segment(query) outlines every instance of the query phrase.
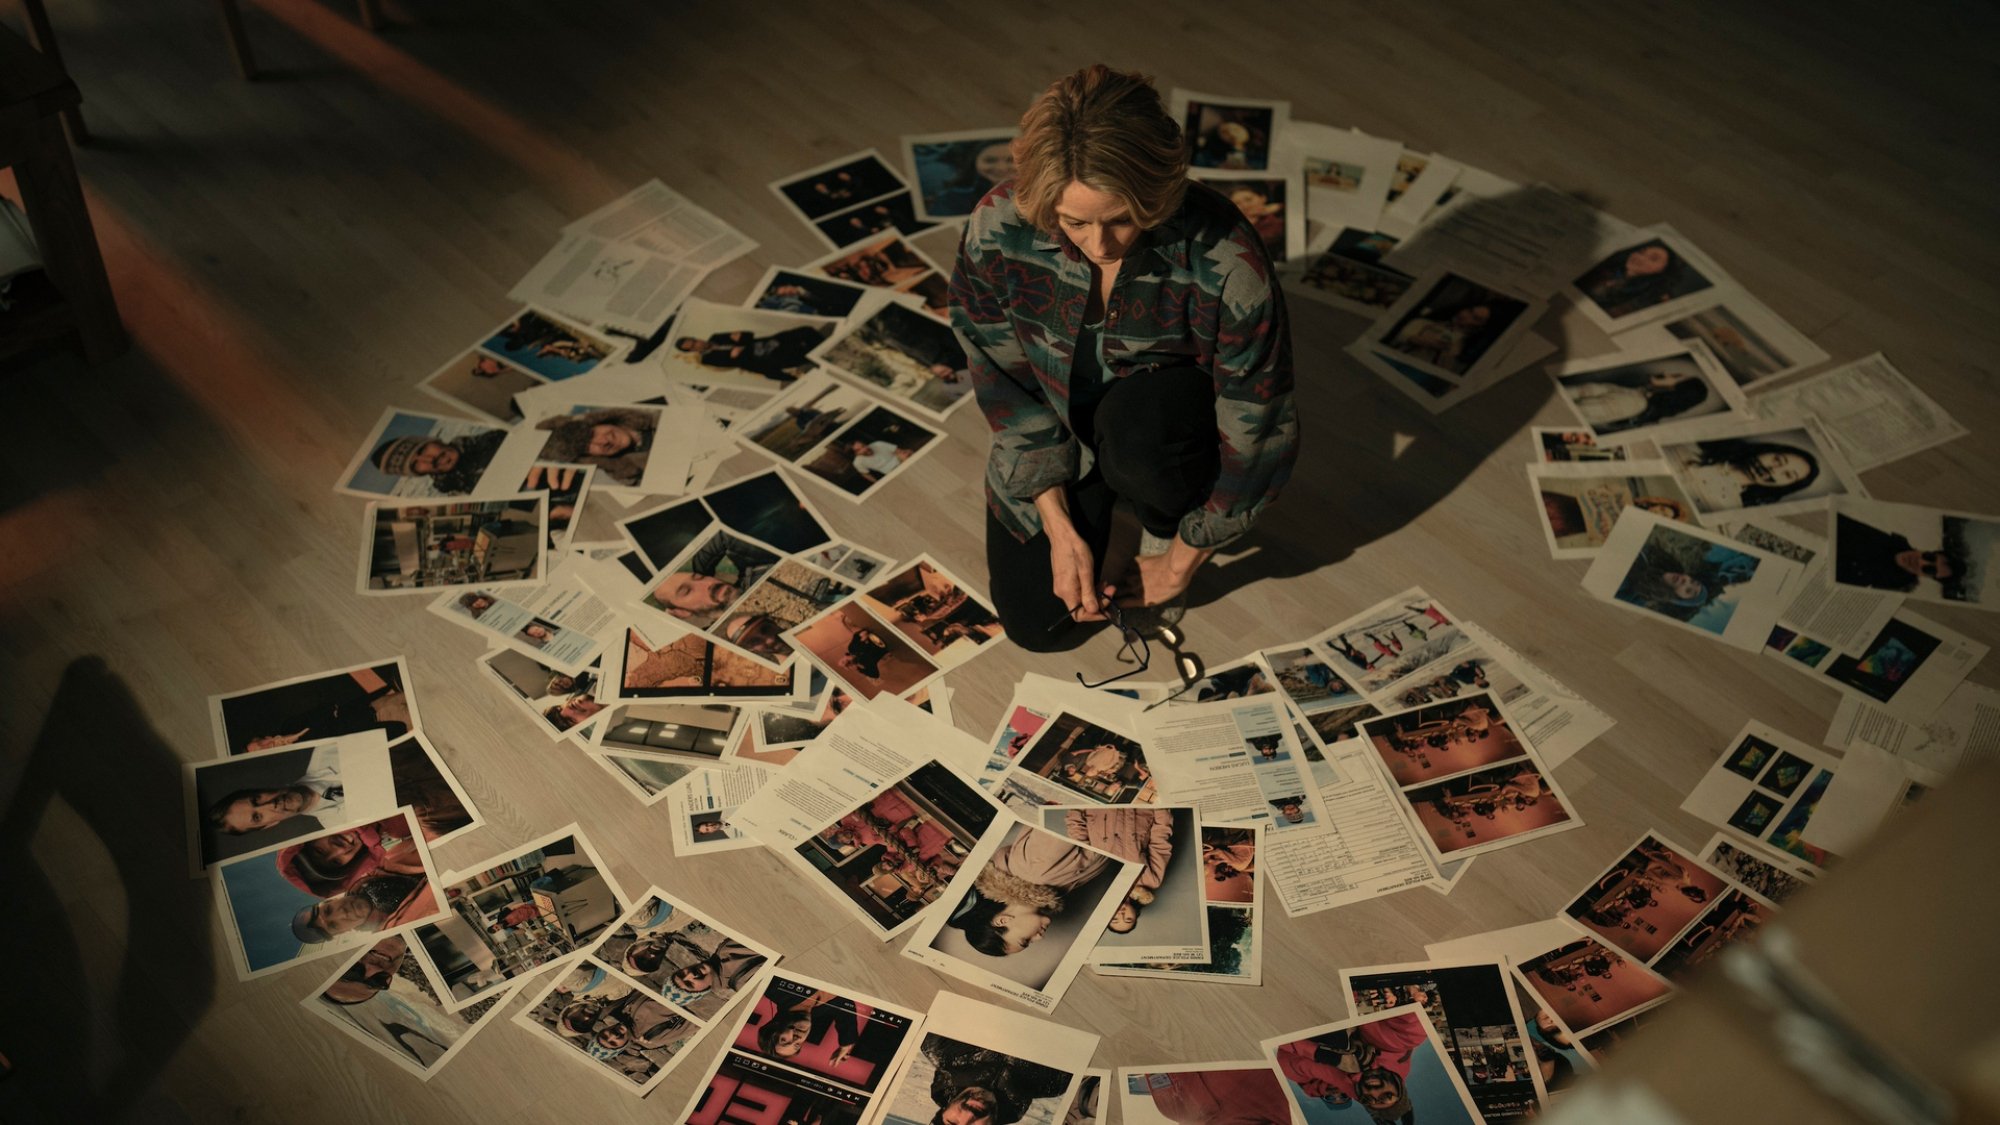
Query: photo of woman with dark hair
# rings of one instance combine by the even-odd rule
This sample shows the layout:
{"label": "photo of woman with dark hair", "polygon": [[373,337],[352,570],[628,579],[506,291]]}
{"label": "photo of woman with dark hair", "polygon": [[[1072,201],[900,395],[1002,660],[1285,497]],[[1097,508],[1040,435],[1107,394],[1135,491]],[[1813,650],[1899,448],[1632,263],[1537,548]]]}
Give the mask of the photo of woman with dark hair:
{"label": "photo of woman with dark hair", "polygon": [[1719,391],[1706,371],[1689,355],[1672,355],[1589,370],[1559,373],[1554,376],[1561,394],[1583,423],[1597,435],[1625,434],[1668,423],[1727,413],[1732,405]]}
{"label": "photo of woman with dark hair", "polygon": [[1661,238],[1653,237],[1605,258],[1573,283],[1576,289],[1607,318],[1615,320],[1713,287],[1713,283]]}
{"label": "photo of woman with dark hair", "polygon": [[1523,315],[1529,304],[1461,277],[1447,274],[1405,315],[1375,340],[1382,346],[1455,377],[1464,378]]}
{"label": "photo of woman with dark hair", "polygon": [[986,136],[956,139],[909,139],[911,161],[918,181],[923,217],[934,220],[966,217],[992,188],[1013,179],[1015,168],[1011,145],[1015,130],[1005,129]]}
{"label": "photo of woman with dark hair", "polygon": [[1666,444],[1661,451],[1704,515],[1789,502],[1846,490],[1831,475],[1820,487],[1824,455],[1804,430],[1783,433]]}
{"label": "photo of woman with dark hair", "polygon": [[1661,527],[1654,529],[1613,596],[1642,609],[1696,625],[1721,634],[1734,608],[1725,604],[1714,613],[1706,613],[1733,587],[1753,580],[1761,560],[1742,552]]}

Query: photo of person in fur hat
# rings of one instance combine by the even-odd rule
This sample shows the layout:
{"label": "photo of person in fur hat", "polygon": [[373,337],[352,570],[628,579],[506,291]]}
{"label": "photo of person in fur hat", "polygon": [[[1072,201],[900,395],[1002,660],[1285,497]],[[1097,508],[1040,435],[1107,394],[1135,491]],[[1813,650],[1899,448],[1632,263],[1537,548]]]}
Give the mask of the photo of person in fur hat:
{"label": "photo of person in fur hat", "polygon": [[644,475],[660,415],[659,408],[620,406],[583,410],[573,414],[544,418],[535,427],[549,433],[538,460],[595,467],[624,487],[637,487]]}

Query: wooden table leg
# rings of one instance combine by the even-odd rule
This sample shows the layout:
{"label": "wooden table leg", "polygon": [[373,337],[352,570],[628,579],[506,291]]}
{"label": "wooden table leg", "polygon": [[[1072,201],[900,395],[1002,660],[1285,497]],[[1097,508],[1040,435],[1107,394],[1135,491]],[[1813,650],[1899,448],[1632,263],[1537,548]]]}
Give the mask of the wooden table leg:
{"label": "wooden table leg", "polygon": [[242,79],[248,80],[256,78],[257,68],[250,42],[246,33],[237,0],[216,0],[231,53]]}
{"label": "wooden table leg", "polygon": [[53,118],[45,117],[33,126],[26,150],[12,169],[50,281],[61,294],[76,320],[87,360],[95,365],[124,353],[129,342],[118,312],[71,153],[62,130]]}
{"label": "wooden table leg", "polygon": [[[42,0],[23,0],[29,43],[59,68],[63,65],[57,41]],[[61,112],[71,143],[79,145],[87,143],[89,135],[78,107],[71,107]]]}

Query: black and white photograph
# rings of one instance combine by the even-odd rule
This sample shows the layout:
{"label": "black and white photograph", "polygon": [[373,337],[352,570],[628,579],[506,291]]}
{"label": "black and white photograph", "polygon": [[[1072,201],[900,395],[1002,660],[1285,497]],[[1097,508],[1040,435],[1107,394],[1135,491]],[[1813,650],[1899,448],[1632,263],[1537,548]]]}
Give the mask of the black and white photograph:
{"label": "black and white photograph", "polygon": [[1742,391],[1699,340],[1641,352],[1621,353],[1551,366],[1549,372],[1561,397],[1586,427],[1600,440],[1621,444],[1640,438],[1656,439],[1683,423],[1748,412]]}

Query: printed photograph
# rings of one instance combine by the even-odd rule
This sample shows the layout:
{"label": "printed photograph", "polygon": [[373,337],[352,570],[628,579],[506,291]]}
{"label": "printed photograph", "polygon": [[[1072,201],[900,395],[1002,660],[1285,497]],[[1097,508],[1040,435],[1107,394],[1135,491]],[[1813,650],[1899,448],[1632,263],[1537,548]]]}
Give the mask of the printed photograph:
{"label": "printed photograph", "polygon": [[649,573],[665,566],[689,547],[714,521],[714,517],[699,499],[689,497],[618,520],[618,530],[638,551]]}
{"label": "printed photograph", "polygon": [[1033,774],[1090,803],[1121,805],[1155,803],[1157,790],[1141,744],[1067,712],[1060,712],[1043,728],[1016,761],[1017,769]]}
{"label": "printed photograph", "polygon": [[874,400],[861,392],[821,376],[802,383],[795,395],[778,400],[770,413],[745,423],[737,436],[780,460],[794,464],[825,442],[832,433],[860,417],[875,405]]}
{"label": "printed photograph", "polygon": [[670,788],[698,767],[686,762],[675,762],[601,750],[588,755],[620,784],[645,804],[654,804],[666,797]]}
{"label": "printed photograph", "polygon": [[523,419],[513,397],[524,391],[545,384],[542,377],[474,347],[449,361],[419,384],[421,388],[446,401],[503,424],[512,425]]}
{"label": "printed photograph", "polygon": [[1310,646],[1276,650],[1266,650],[1263,654],[1274,675],[1278,688],[1303,715],[1310,716],[1336,708],[1351,706],[1364,698]]}
{"label": "printed photograph", "polygon": [[883,1120],[888,1125],[935,1125],[939,1122],[989,1123],[993,1125],[1060,1125],[1075,1073],[994,1048],[927,1031],[920,1042],[919,1048],[895,1083]]}
{"label": "printed photograph", "polygon": [[569,734],[606,708],[597,662],[584,671],[573,675],[544,664],[525,654],[509,649],[492,651],[480,658],[480,664],[508,690],[514,698],[539,720],[538,727],[553,738]]}
{"label": "printed photograph", "polygon": [[1778,751],[1771,743],[1754,735],[1745,734],[1734,749],[1723,761],[1723,768],[1753,782],[1758,778]]}
{"label": "printed photograph", "polygon": [[1361,727],[1399,789],[1523,756],[1527,751],[1490,695],[1483,692],[1467,697],[1442,701],[1365,722]]}
{"label": "printed photograph", "polygon": [[1474,1125],[1482,1120],[1446,1056],[1438,1036],[1418,1009],[1406,1008],[1387,1013],[1370,1014],[1287,1039],[1269,1040],[1264,1045],[1266,1055],[1274,1058],[1293,1106],[1308,1125],[1346,1125],[1350,1122],[1421,1122],[1425,1125]]}
{"label": "printed photograph", "polygon": [[1331,249],[1309,258],[1295,285],[1287,287],[1289,291],[1372,318],[1379,315],[1404,297],[1415,280],[1411,275],[1379,263],[1382,254],[1395,245],[1395,240],[1385,235],[1345,228],[1335,239]]}
{"label": "printed photograph", "polygon": [[1216,1121],[1226,1112],[1228,1120],[1257,1125],[1287,1125],[1293,1119],[1290,1104],[1276,1074],[1266,1062],[1234,1064],[1222,1063],[1147,1070],[1121,1069],[1120,1103],[1122,1125],[1178,1125],[1186,1121]]}
{"label": "printed photograph", "polygon": [[1788,752],[1782,752],[1764,773],[1758,782],[1760,786],[1788,799],[1811,771],[1811,765],[1803,759]]}
{"label": "printed photograph", "polygon": [[737,652],[718,647],[703,634],[687,633],[665,644],[655,646],[639,630],[627,628],[623,645],[617,696],[624,699],[734,697],[789,698],[795,673],[789,669],[775,671]]}
{"label": "printed photograph", "polygon": [[1834,776],[1832,770],[1820,769],[1765,837],[1765,841],[1780,850],[1819,867],[1825,867],[1831,857],[1826,850],[1807,840],[1805,836],[1809,823]]}
{"label": "printed photograph", "polygon": [[800,468],[836,488],[842,495],[857,502],[871,494],[937,438],[938,433],[881,405],[867,410],[798,463]]}
{"label": "printed photograph", "polygon": [[934,925],[918,932],[910,951],[920,947],[936,957],[969,968],[976,977],[1012,983],[1034,992],[1060,992],[1103,932],[1108,917],[1124,899],[1137,867],[1058,833],[1020,822],[1007,829],[997,848],[969,882],[961,881],[964,894],[952,903],[940,929]]}
{"label": "printed photograph", "polygon": [[1638,507],[1669,520],[1689,524],[1699,523],[1691,499],[1662,463],[1633,462],[1626,471],[1538,472],[1541,466],[1529,466],[1529,481],[1540,501],[1543,526],[1554,558],[1592,558],[1604,545],[1625,508]]}
{"label": "printed photograph", "polygon": [[760,1057],[855,1090],[871,1094],[880,1086],[908,1037],[914,1022],[909,1016],[885,1010],[878,1004],[784,974],[777,974],[753,1004],[743,1024],[728,1047],[735,1052]]}
{"label": "printed photograph", "polygon": [[1687,250],[1668,237],[1652,236],[1610,254],[1571,283],[1578,293],[1608,321],[1632,323],[1648,311],[1692,295],[1713,290],[1716,282],[1691,260]]}
{"label": "printed photograph", "polygon": [[1352,970],[1341,974],[1356,1013],[1371,1014],[1414,1006],[1424,1011],[1484,1122],[1495,1122],[1537,1117],[1542,1107],[1532,1072],[1531,1044],[1514,998],[1511,976],[1497,963]]}
{"label": "printed photograph", "polygon": [[773,266],[753,290],[746,307],[818,318],[845,318],[868,290],[862,286],[839,282],[819,274]]}
{"label": "printed photograph", "polygon": [[1695,858],[1655,836],[1647,835],[1563,910],[1567,915],[1611,945],[1639,961],[1648,962],[1712,904],[1727,888],[1722,879],[1702,866]]}
{"label": "printed photograph", "polygon": [[1629,458],[1628,451],[1619,446],[1598,444],[1595,434],[1588,432],[1535,427],[1531,429],[1535,437],[1540,461],[1546,463],[1593,461],[1623,461]]}
{"label": "printed photograph", "polygon": [[1156,809],[1136,806],[1042,810],[1041,825],[1139,867],[1139,874],[1116,909],[1090,958],[1095,962],[1156,959],[1191,960],[1206,951],[1206,870],[1192,844],[1201,839],[1195,810],[1190,807]]}
{"label": "printed photograph", "polygon": [[535,460],[597,468],[601,480],[627,488],[638,488],[643,481],[664,408],[630,405],[596,407],[580,405],[571,407],[569,413],[540,419],[534,428],[547,434]]}
{"label": "printed photograph", "polygon": [[543,996],[515,1016],[515,1021],[539,1032],[545,1039],[575,1052],[575,1056],[640,1094],[648,1091],[703,1028],[681,1013],[636,988],[592,959],[585,958],[561,973]]}
{"label": "printed photograph", "polygon": [[870,700],[883,691],[900,696],[941,671],[896,630],[879,622],[851,600],[792,634],[791,640],[856,695]]}
{"label": "printed photograph", "polygon": [[479,585],[496,587],[536,583],[542,579],[549,497],[545,495],[523,495],[504,499],[411,506],[369,505],[364,516],[365,551],[358,586],[360,593],[400,593]]}
{"label": "printed photograph", "polygon": [[1262,170],[1269,167],[1276,132],[1289,115],[1287,102],[1238,102],[1176,91],[1172,98],[1190,148],[1190,162],[1193,167],[1241,170]]}
{"label": "printed photograph", "polygon": [[1448,856],[1569,823],[1573,821],[1560,796],[1529,758],[1417,788],[1402,793],[1416,813],[1418,822],[1440,855]]}
{"label": "printed photograph", "polygon": [[677,382],[776,389],[788,386],[815,366],[809,356],[838,326],[838,322],[822,318],[730,306],[690,298],[684,303],[671,330],[668,345],[657,352],[659,366]]}
{"label": "printed photograph", "polygon": [[1879,702],[1889,703],[1919,671],[1942,644],[1941,639],[1902,618],[1891,618],[1866,646],[1858,657],[1836,655],[1822,670],[1827,677]]}
{"label": "printed photograph", "polygon": [[1702,858],[1709,864],[1761,897],[1781,906],[1792,896],[1811,884],[1809,878],[1784,868],[1717,833]]}
{"label": "printed photograph", "polygon": [[619,917],[625,901],[589,845],[570,827],[518,851],[491,857],[444,886],[447,909],[442,918],[420,926],[415,933],[423,953],[450,995],[447,1003],[456,1008],[544,965],[585,948]]}
{"label": "printed photograph", "polygon": [[561,381],[593,370],[616,350],[609,342],[555,316],[528,307],[522,310],[478,346],[485,351],[548,381]]}
{"label": "printed photograph", "polygon": [[1660,443],[1661,454],[1681,481],[1703,517],[1731,514],[1758,507],[1773,511],[1790,511],[1813,506],[1810,502],[1829,496],[1851,494],[1820,435],[1807,426],[1781,426],[1764,432],[1734,437]]}
{"label": "printed photograph", "polygon": [[906,190],[871,201],[814,221],[812,225],[828,246],[845,247],[890,229],[909,236],[932,229],[936,225],[917,216],[915,198]]}
{"label": "printed photograph", "polygon": [[1727,823],[1731,826],[1752,836],[1761,837],[1765,829],[1769,827],[1783,806],[1783,802],[1767,794],[1752,792],[1744,797],[1736,812],[1729,817]]}
{"label": "printed photograph", "polygon": [[926,556],[863,593],[861,600],[881,620],[888,623],[944,669],[956,667],[1004,632],[994,612],[983,600],[939,568]]}
{"label": "printed photograph", "polygon": [[1324,647],[1348,676],[1348,683],[1364,694],[1380,692],[1420,669],[1440,661],[1471,642],[1436,602],[1421,597],[1405,602],[1399,600],[1375,607],[1329,631],[1314,642]]}
{"label": "printed photograph", "polygon": [[1656,972],[1677,984],[1685,986],[1721,951],[1736,941],[1753,939],[1761,926],[1773,919],[1776,911],[1738,890],[1732,889],[1703,914],[1653,965]]}
{"label": "printed photograph", "polygon": [[1304,254],[1305,212],[1295,180],[1279,176],[1245,176],[1206,174],[1198,179],[1225,196],[1251,226],[1272,262],[1281,263]]}
{"label": "printed photograph", "polygon": [[900,299],[871,295],[858,312],[860,322],[838,331],[814,357],[833,370],[940,419],[958,404],[969,401],[972,385],[966,357],[951,326]]}
{"label": "printed photograph", "polygon": [[713,764],[722,757],[740,718],[741,708],[733,704],[691,703],[619,703],[599,720],[600,728],[593,732],[601,749],[648,757],[685,761],[698,765]]}
{"label": "printed photograph", "polygon": [[355,822],[373,821],[394,815],[399,807],[387,743],[370,733],[185,766],[193,819],[191,873],[198,875],[216,862]]}
{"label": "printed photograph", "polygon": [[902,178],[872,149],[773,183],[771,187],[809,222],[906,188]]}
{"label": "printed photograph", "polygon": [[1700,340],[1741,388],[1778,377],[1825,358],[1808,340],[1801,346],[1760,324],[1766,318],[1789,337],[1797,333],[1774,319],[1769,310],[1749,299],[1737,296],[1726,298],[1722,303],[1664,322],[1665,331],[1679,340]]}
{"label": "printed photograph", "polygon": [[447,1009],[401,935],[391,934],[364,950],[315,992],[302,1000],[302,1005],[410,1073],[427,1080],[467,1041],[504,998],[496,997],[453,1011]]}
{"label": "printed photograph", "polygon": [[648,894],[591,950],[592,956],[695,1018],[708,1022],[720,1015],[741,991],[752,986],[774,956],[766,946],[725,930],[659,894]]}
{"label": "printed photograph", "polygon": [[1613,949],[1587,936],[1518,963],[1517,971],[1537,997],[1574,1036],[1583,1036],[1665,1000],[1672,986]]}
{"label": "printed photograph", "polygon": [[1402,314],[1370,337],[1376,345],[1411,360],[1423,370],[1457,380],[1466,379],[1490,352],[1497,358],[1506,352],[1494,348],[1518,323],[1524,330],[1528,325],[1529,303],[1454,274],[1444,274]]}
{"label": "printed photograph", "polygon": [[438,916],[443,904],[424,842],[410,817],[401,813],[376,821],[322,832],[291,843],[224,860],[211,869],[239,977],[247,979],[305,960],[372,942],[370,935]]}
{"label": "printed photograph", "polygon": [[845,248],[810,267],[837,281],[871,287],[908,290],[937,269],[934,263],[906,243],[900,234],[882,236],[857,246]]}
{"label": "printed photograph", "polygon": [[733,599],[712,631],[716,637],[736,648],[777,665],[790,658],[794,651],[784,635],[827,610],[854,592],[854,587],[789,557],[774,565],[749,592]]}
{"label": "printed photograph", "polygon": [[1924,507],[1844,498],[1836,502],[1833,543],[1835,580],[1840,584],[1904,594],[1921,601],[1989,608],[1999,603],[2000,519],[1946,513]]}
{"label": "printed photograph", "polygon": [[1724,370],[1712,360],[1704,345],[1684,344],[1672,351],[1637,359],[1594,359],[1551,367],[1550,373],[1560,395],[1582,423],[1600,437],[1617,436],[1622,442],[1643,434],[1649,436],[1673,425],[1699,419],[1726,416],[1740,409],[1740,392]]}
{"label": "printed photograph", "polygon": [[394,742],[417,728],[416,707],[406,688],[404,664],[400,658],[342,670],[320,673],[211,698],[211,716],[221,752],[232,755],[258,752],[297,743],[378,730]]}
{"label": "printed photograph", "polygon": [[1620,601],[1721,637],[1741,602],[1736,589],[1753,581],[1763,561],[1751,555],[1677,530],[1667,525],[1653,526],[1613,596]]}
{"label": "printed photograph", "polygon": [[386,412],[341,479],[337,491],[365,497],[403,497],[419,499],[470,494],[478,487],[488,466],[509,431],[487,424],[393,409]]}
{"label": "printed photograph", "polygon": [[700,500],[724,526],[784,553],[796,554],[831,542],[832,536],[814,509],[781,472],[769,468],[704,492]]}
{"label": "printed photograph", "polygon": [[717,528],[702,537],[672,565],[650,580],[641,604],[675,619],[684,628],[707,630],[717,622],[737,600],[764,578],[779,561],[779,555],[734,533]]}
{"label": "printed photograph", "polygon": [[991,189],[1014,178],[1015,168],[1010,144],[1018,131],[1010,127],[989,130],[905,137],[903,141],[906,158],[917,182],[920,215],[928,220],[941,221],[965,218]]}
{"label": "printed photograph", "polygon": [[896,931],[941,896],[994,818],[994,806],[948,768],[932,761],[842,816],[795,849],[841,896],[852,902],[883,934]]}

